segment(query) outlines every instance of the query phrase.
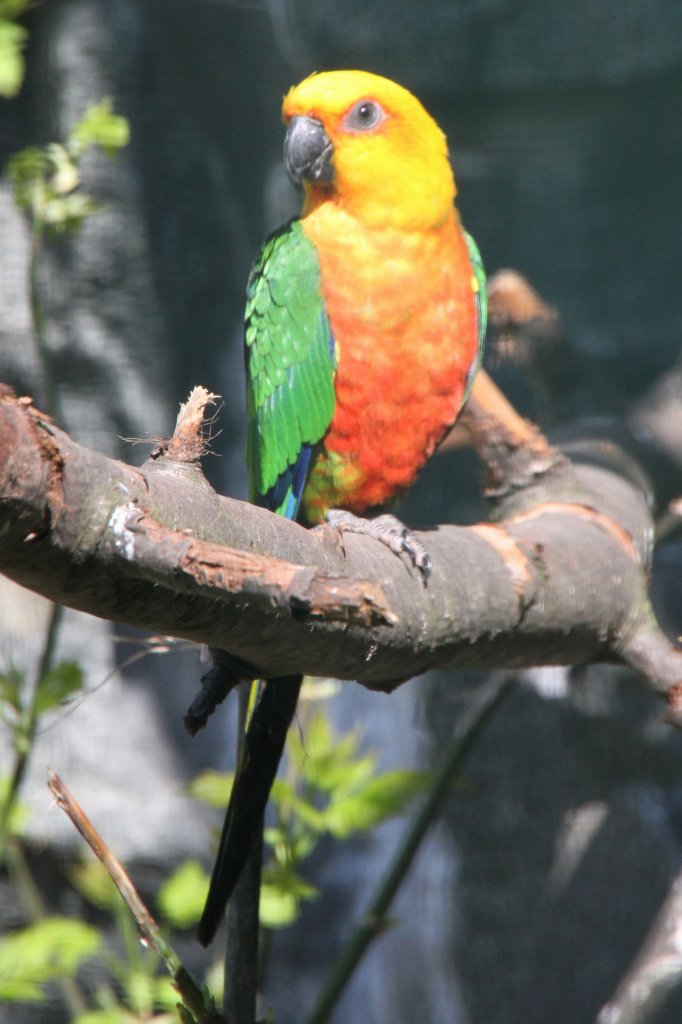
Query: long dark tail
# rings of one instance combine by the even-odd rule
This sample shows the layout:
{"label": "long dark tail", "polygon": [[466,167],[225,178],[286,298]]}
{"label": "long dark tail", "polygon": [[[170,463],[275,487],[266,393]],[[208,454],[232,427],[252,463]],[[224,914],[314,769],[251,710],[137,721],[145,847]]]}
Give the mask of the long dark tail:
{"label": "long dark tail", "polygon": [[297,675],[276,678],[261,682],[259,695],[249,722],[225,819],[205,907],[197,931],[198,940],[205,947],[210,944],[224,916],[229,899],[241,873],[252,845],[262,826],[263,815],[282,754],[288,729],[295,712],[303,676]]}

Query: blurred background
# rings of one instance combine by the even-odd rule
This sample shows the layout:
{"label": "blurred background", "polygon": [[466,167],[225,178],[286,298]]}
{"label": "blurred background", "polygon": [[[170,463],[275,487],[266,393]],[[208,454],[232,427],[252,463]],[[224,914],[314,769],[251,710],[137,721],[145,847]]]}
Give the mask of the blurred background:
{"label": "blurred background", "polygon": [[[95,154],[83,163],[83,184],[104,206],[77,237],[45,249],[38,283],[56,375],[61,424],[82,443],[139,465],[145,454],[121,440],[168,434],[191,387],[200,383],[225,398],[207,474],[222,493],[246,496],[241,321],[247,273],[264,235],[296,212],[298,201],[281,168],[280,102],[289,85],[315,70],[357,66],[395,78],[418,95],[448,134],[463,221],[477,240],[489,273],[513,266],[561,313],[563,333],[529,365],[491,348],[488,365],[516,405],[551,431],[590,417],[636,422],[679,407],[678,358],[681,334],[682,7],[673,1],[437,0],[417,4],[404,0],[316,0],[48,0],[28,12],[27,76],[18,98],[0,102],[0,163],[24,146],[62,139],[89,104],[109,95],[131,126],[131,141],[114,162]],[[682,862],[682,739],[662,722],[662,708],[641,682],[616,666],[530,671],[481,738],[394,907],[394,925],[374,946],[335,1012],[334,1021],[452,1022],[458,1024],[581,1024],[594,1019],[639,950]],[[202,767],[230,765],[234,711],[223,706],[193,741],[180,723],[203,672],[196,651],[185,648],[123,666],[137,641],[110,624],[68,612],[59,637],[59,655],[80,661],[94,692],[69,712],[58,711],[38,738],[25,787],[34,868],[56,907],[74,906],[59,880],[58,863],[77,843],[44,786],[47,765],[58,770],[135,877],[152,888],[184,857],[195,854],[208,866],[217,816],[187,798],[183,787]],[[324,892],[292,929],[276,933],[269,945],[263,991],[279,1022],[298,1021],[314,999],[344,935],[364,906],[405,825],[394,821],[363,841],[319,849],[309,871]],[[476,673],[438,673],[413,681],[388,698],[345,683],[329,706],[339,729],[361,720],[367,747],[380,751],[383,767],[435,767],[456,720],[483,679]],[[4,176],[0,182],[0,380],[44,403],[27,297],[28,230]],[[475,461],[466,451],[451,451],[427,469],[402,512],[409,522],[472,521],[485,515]],[[0,579],[0,656],[6,663],[36,664],[49,611],[44,601]],[[674,538],[660,548],[654,577],[658,605],[671,630],[679,629],[681,552]],[[682,491],[682,435],[671,428],[656,471],[668,496]],[[3,927],[16,927],[25,920],[10,883],[3,879],[0,896]],[[679,1021],[682,1001],[674,992],[647,1022]],[[187,962],[200,968],[208,956],[188,942]],[[2,1020],[35,1020],[17,1006]],[[67,1019],[55,1003],[51,1020]]]}

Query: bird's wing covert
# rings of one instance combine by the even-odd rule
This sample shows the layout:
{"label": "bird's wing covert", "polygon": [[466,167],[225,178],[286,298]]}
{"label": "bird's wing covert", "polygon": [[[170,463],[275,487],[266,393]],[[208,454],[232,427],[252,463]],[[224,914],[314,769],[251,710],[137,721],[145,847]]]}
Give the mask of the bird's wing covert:
{"label": "bird's wing covert", "polygon": [[326,432],[334,414],[334,347],[332,334],[320,288],[320,268],[316,250],[304,233],[300,221],[294,220],[267,240],[249,279],[245,320],[245,348],[248,422],[247,453],[251,499],[291,518],[295,518],[305,482],[312,447]]}

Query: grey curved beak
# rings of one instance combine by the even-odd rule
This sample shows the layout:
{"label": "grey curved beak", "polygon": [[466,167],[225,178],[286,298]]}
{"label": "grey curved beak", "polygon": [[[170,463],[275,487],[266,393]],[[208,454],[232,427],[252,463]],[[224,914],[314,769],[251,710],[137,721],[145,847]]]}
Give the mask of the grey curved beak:
{"label": "grey curved beak", "polygon": [[333,177],[332,159],[333,155],[333,146],[320,121],[308,116],[295,116],[290,122],[284,141],[284,163],[288,177],[295,186],[300,186],[304,180],[317,184],[329,184]]}

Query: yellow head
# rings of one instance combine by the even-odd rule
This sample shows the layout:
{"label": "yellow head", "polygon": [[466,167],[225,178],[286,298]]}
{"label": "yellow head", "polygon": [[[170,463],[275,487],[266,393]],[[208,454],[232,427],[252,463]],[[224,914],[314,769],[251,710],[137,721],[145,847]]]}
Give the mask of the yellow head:
{"label": "yellow head", "polygon": [[299,143],[304,129],[317,134],[314,141],[305,143],[317,150],[316,170],[311,175],[308,165],[296,167],[285,145],[285,158],[292,177],[302,179],[305,193],[304,214],[326,201],[336,202],[358,219],[371,226],[423,230],[439,227],[450,216],[456,189],[448,157],[445,135],[417,99],[406,89],[383,77],[362,71],[333,71],[312,75],[290,90],[283,101],[283,118],[289,129],[286,141]]}

